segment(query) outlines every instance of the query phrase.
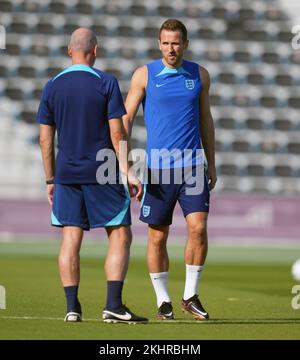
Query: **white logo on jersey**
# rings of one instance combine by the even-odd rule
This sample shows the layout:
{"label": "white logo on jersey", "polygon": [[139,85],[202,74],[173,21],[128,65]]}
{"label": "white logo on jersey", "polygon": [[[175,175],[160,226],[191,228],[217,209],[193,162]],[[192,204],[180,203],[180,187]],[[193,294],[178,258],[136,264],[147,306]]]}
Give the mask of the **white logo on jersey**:
{"label": "white logo on jersey", "polygon": [[192,90],[193,90],[195,86],[194,81],[195,80],[190,79],[189,80],[185,80],[185,84],[187,89]]}
{"label": "white logo on jersey", "polygon": [[167,84],[168,83],[165,83],[161,84],[156,84],[157,89],[158,88]]}

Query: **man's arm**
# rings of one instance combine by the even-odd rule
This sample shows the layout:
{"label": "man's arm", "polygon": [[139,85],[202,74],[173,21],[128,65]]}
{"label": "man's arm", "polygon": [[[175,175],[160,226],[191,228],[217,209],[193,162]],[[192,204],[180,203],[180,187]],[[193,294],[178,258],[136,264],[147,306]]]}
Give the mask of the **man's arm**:
{"label": "man's arm", "polygon": [[205,153],[208,167],[207,174],[209,182],[209,187],[211,191],[214,188],[217,180],[215,164],[215,133],[213,119],[211,113],[209,99],[210,78],[207,70],[201,66],[200,66],[199,70],[202,83],[202,89],[200,97],[200,109],[201,113],[200,117],[201,125],[201,139],[202,143]]}
{"label": "man's arm", "polygon": [[130,138],[134,119],[141,103],[145,95],[145,91],[147,83],[148,71],[146,65],[137,69],[132,76],[130,88],[125,102],[125,106],[127,114],[123,116],[123,122],[125,130],[129,140]]}
{"label": "man's arm", "polygon": [[[42,156],[43,165],[46,178],[46,180],[53,180],[55,172],[55,159],[54,144],[55,130],[55,126],[40,124],[40,133],[39,140]],[[54,188],[53,184],[47,186],[47,194],[50,205],[52,205],[52,201]]]}
{"label": "man's arm", "polygon": [[[131,196],[135,196],[137,200],[141,200],[143,193],[142,185],[141,184],[134,174],[132,166],[132,163],[128,161],[128,155],[130,152],[130,145],[127,139],[127,135],[123,125],[122,118],[114,118],[109,120],[110,135],[112,143],[118,159],[121,172],[127,176],[129,191]],[[123,141],[127,144],[125,153],[121,151],[125,149],[120,147],[120,142]]]}

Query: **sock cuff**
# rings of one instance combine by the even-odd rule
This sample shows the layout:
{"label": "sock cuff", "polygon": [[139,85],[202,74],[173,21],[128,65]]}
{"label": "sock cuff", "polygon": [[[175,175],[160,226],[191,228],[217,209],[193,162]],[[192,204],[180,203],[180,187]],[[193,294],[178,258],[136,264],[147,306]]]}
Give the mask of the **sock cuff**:
{"label": "sock cuff", "polygon": [[200,272],[204,269],[204,265],[190,265],[186,264],[186,271],[191,272]]}
{"label": "sock cuff", "polygon": [[168,277],[168,272],[161,272],[157,273],[149,273],[149,276],[150,274],[151,279],[166,278]]}
{"label": "sock cuff", "polygon": [[74,285],[72,286],[65,286],[64,289],[65,293],[67,296],[72,295],[70,296],[77,295],[79,286],[78,285]]}

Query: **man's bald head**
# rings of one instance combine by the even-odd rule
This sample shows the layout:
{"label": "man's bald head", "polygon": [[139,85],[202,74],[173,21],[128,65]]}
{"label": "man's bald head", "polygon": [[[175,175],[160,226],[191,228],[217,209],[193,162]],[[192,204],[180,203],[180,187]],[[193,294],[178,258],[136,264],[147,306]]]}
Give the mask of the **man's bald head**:
{"label": "man's bald head", "polygon": [[72,33],[69,45],[69,49],[74,53],[75,52],[80,52],[86,54],[87,54],[93,51],[93,50],[97,44],[97,38],[94,32],[86,28],[78,28]]}

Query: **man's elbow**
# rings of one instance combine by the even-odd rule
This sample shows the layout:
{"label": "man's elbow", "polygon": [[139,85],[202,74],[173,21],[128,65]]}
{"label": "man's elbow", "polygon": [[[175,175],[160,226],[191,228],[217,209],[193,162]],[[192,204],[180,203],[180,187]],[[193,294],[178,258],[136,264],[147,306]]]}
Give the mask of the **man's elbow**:
{"label": "man's elbow", "polygon": [[129,113],[129,114],[124,115],[122,118],[123,125],[126,130],[132,125],[134,116],[133,115]]}
{"label": "man's elbow", "polygon": [[45,148],[51,148],[53,145],[53,139],[46,136],[44,136],[40,135],[39,138],[39,144],[42,149]]}
{"label": "man's elbow", "polygon": [[39,144],[41,148],[44,147],[46,140],[45,138],[40,135],[39,138]]}
{"label": "man's elbow", "polygon": [[111,134],[111,139],[113,144],[117,144],[121,141],[126,141],[127,139],[127,138],[126,134],[125,129],[123,129],[119,131],[112,131]]}

